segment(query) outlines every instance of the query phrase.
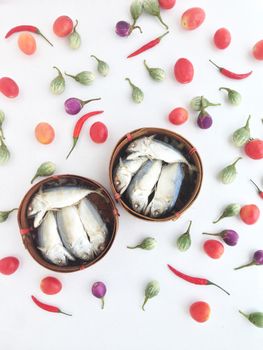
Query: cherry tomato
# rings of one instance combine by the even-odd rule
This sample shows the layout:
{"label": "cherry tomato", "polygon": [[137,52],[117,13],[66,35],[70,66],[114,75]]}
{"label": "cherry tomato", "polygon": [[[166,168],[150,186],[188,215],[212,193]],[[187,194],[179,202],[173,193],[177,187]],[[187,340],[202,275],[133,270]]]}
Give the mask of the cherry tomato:
{"label": "cherry tomato", "polygon": [[108,130],[105,124],[104,124],[100,122],[95,122],[90,128],[90,136],[93,142],[98,143],[103,143],[107,140],[108,136]]}
{"label": "cherry tomato", "polygon": [[222,243],[217,240],[211,239],[212,240],[207,240],[205,241],[203,246],[204,250],[208,256],[214,259],[218,259],[221,257],[224,252],[224,247]]}
{"label": "cherry tomato", "polygon": [[0,273],[4,274],[5,275],[10,275],[12,274],[18,269],[19,265],[19,260],[15,257],[8,256],[10,257],[6,257],[0,260]]}
{"label": "cherry tomato", "polygon": [[0,90],[6,97],[10,98],[14,98],[18,96],[19,92],[19,88],[15,81],[12,79],[8,77],[4,77],[0,79]]}
{"label": "cherry tomato", "polygon": [[183,28],[189,30],[193,30],[197,28],[202,24],[205,19],[205,13],[203,9],[198,7],[194,7],[189,9],[184,12],[181,18],[181,24]]}
{"label": "cherry tomato", "polygon": [[228,29],[224,28],[221,28],[217,30],[214,35],[214,43],[216,47],[220,49],[224,49],[228,47],[230,45],[231,39],[231,35]]}
{"label": "cherry tomato", "polygon": [[263,40],[261,40],[257,42],[254,46],[252,50],[252,53],[255,59],[256,58],[258,60],[263,60]]}
{"label": "cherry tomato", "polygon": [[180,107],[173,109],[170,113],[168,117],[169,121],[173,124],[176,125],[180,125],[184,123],[188,120],[189,117],[188,112],[187,110],[181,107]]}
{"label": "cherry tomato", "polygon": [[74,24],[71,18],[67,16],[59,16],[55,21],[53,25],[53,30],[56,35],[60,37],[65,37],[69,35],[72,32]]}
{"label": "cherry tomato", "polygon": [[52,126],[49,124],[45,122],[42,122],[38,124],[35,129],[35,136],[38,141],[43,144],[49,144],[53,141],[55,136],[55,132]]}
{"label": "cherry tomato", "polygon": [[261,159],[263,158],[263,141],[258,139],[252,139],[245,144],[244,150],[247,156],[251,158],[256,160]]}
{"label": "cherry tomato", "polygon": [[256,223],[259,218],[260,214],[260,210],[259,209],[256,205],[252,204],[250,204],[242,207],[240,211],[240,217],[243,222],[249,225]]}
{"label": "cherry tomato", "polygon": [[34,37],[29,33],[21,33],[18,38],[18,45],[21,51],[28,55],[32,55],[36,50],[36,42]]}
{"label": "cherry tomato", "polygon": [[199,301],[194,303],[190,306],[189,310],[191,317],[196,321],[201,323],[206,321],[209,319],[211,310],[209,304],[203,301]]}
{"label": "cherry tomato", "polygon": [[159,4],[161,8],[166,9],[170,9],[174,7],[176,2],[176,0],[159,0]]}
{"label": "cherry tomato", "polygon": [[179,58],[175,64],[174,69],[174,74],[177,81],[184,84],[186,83],[190,83],[193,79],[194,73],[194,68],[192,64],[188,59],[184,58]]}
{"label": "cherry tomato", "polygon": [[60,292],[62,288],[62,284],[57,278],[48,276],[48,277],[43,278],[40,283],[40,289],[41,289],[43,293],[50,295],[56,294]]}

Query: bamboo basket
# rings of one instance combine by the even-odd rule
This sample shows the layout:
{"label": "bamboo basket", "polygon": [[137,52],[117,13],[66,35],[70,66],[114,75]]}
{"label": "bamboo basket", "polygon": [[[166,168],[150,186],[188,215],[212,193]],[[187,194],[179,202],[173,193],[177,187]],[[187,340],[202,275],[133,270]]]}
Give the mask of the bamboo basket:
{"label": "bamboo basket", "polygon": [[[60,175],[56,176],[53,176],[36,183],[25,195],[19,207],[18,214],[18,223],[23,244],[30,254],[39,264],[48,269],[57,272],[72,272],[84,269],[94,264],[106,255],[114,241],[118,227],[118,213],[115,204],[107,190],[101,185],[93,180],[74,175]],[[34,195],[42,188],[61,185],[67,185],[65,184],[83,185],[95,190],[99,189],[104,197],[106,198],[106,202],[102,197],[95,193],[89,195],[89,199],[95,204],[108,228],[109,233],[105,248],[95,259],[85,262],[81,260],[78,260],[71,262],[66,266],[58,266],[44,259],[37,247],[37,229],[33,229],[33,219],[27,217],[27,209]]]}
{"label": "bamboo basket", "polygon": [[[200,191],[203,177],[203,169],[201,159],[195,147],[190,142],[180,135],[174,132],[165,129],[148,127],[146,128],[137,129],[127,134],[120,139],[113,151],[110,162],[109,169],[110,184],[115,200],[121,204],[129,213],[138,218],[150,221],[162,222],[171,220],[175,221],[190,207],[197,197]],[[125,150],[130,142],[131,142],[137,138],[154,135],[161,140],[170,144],[176,143],[182,146],[181,152],[187,160],[187,161],[195,166],[196,170],[195,175],[190,184],[183,183],[180,195],[182,194],[182,198],[175,207],[174,210],[165,216],[157,218],[153,218],[137,212],[132,209],[128,202],[128,200],[123,197],[116,191],[113,180],[114,174],[114,167],[118,164],[119,158],[125,154]]]}

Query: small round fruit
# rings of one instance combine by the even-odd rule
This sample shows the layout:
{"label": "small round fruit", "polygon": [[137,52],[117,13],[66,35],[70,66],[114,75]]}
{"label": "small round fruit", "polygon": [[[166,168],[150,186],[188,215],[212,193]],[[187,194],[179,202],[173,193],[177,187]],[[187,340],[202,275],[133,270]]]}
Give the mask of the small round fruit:
{"label": "small round fruit", "polygon": [[176,0],[158,0],[159,2],[160,7],[164,9],[170,9],[174,7],[176,2]]}
{"label": "small round fruit", "polygon": [[224,28],[221,28],[217,30],[214,35],[214,42],[215,46],[219,49],[223,49],[227,48],[230,44],[231,40],[231,35],[228,29]]}
{"label": "small round fruit", "polygon": [[45,122],[40,122],[35,128],[35,136],[38,141],[43,144],[49,144],[53,141],[55,136],[55,132],[53,128],[50,124]]}
{"label": "small round fruit", "polygon": [[18,96],[19,92],[19,88],[15,81],[12,79],[8,77],[4,77],[0,79],[0,92],[3,93],[6,97],[10,98],[14,98]]}
{"label": "small round fruit", "polygon": [[18,45],[21,51],[25,53],[27,55],[32,55],[36,50],[36,42],[34,37],[29,33],[21,33],[18,38]]}
{"label": "small round fruit", "polygon": [[104,124],[100,122],[95,122],[90,128],[90,136],[93,142],[98,143],[103,143],[107,140],[108,136],[108,130],[105,124]]}
{"label": "small round fruit", "polygon": [[176,125],[180,125],[184,123],[188,120],[189,116],[188,111],[185,109],[181,107],[176,107],[178,108],[173,109],[170,113],[168,117],[169,121],[173,124]]}
{"label": "small round fruit", "polygon": [[263,60],[263,40],[258,41],[256,44],[255,44],[253,48],[252,53],[255,59],[256,58],[258,60]]}
{"label": "small round fruit", "polygon": [[256,205],[252,204],[250,204],[242,207],[240,211],[240,217],[243,222],[249,225],[256,223],[259,218],[260,214],[260,210],[259,209]]}
{"label": "small round fruit", "polygon": [[192,64],[188,59],[184,58],[181,58],[176,61],[174,68],[174,74],[177,81],[183,84],[189,83],[193,80],[194,72],[194,68]]}
{"label": "small round fruit", "polygon": [[263,141],[259,139],[252,139],[245,144],[244,150],[247,156],[253,159],[258,160],[263,158]]}
{"label": "small round fruit", "polygon": [[59,16],[55,21],[53,25],[53,30],[56,35],[60,37],[65,37],[69,35],[73,30],[74,25],[73,22],[71,18],[67,16]]}
{"label": "small round fruit", "polygon": [[209,304],[203,301],[199,301],[194,303],[190,306],[189,311],[191,316],[195,321],[200,322],[200,323],[205,322],[209,319],[211,310]]}
{"label": "small round fruit", "polygon": [[40,283],[40,288],[44,294],[52,295],[56,294],[60,292],[62,288],[62,284],[57,278],[48,276],[48,277],[43,278]]}
{"label": "small round fruit", "polygon": [[0,259],[0,273],[4,274],[5,275],[10,275],[14,273],[18,268],[20,263],[18,259],[15,257],[10,256],[8,257],[7,257]]}
{"label": "small round fruit", "polygon": [[211,239],[212,240],[207,240],[205,241],[203,246],[204,250],[208,256],[214,259],[218,259],[221,257],[224,252],[224,247],[222,243],[217,240]]}
{"label": "small round fruit", "polygon": [[193,30],[197,28],[204,22],[205,18],[205,12],[202,8],[196,7],[188,9],[184,12],[181,18],[181,24],[184,29],[189,30]]}

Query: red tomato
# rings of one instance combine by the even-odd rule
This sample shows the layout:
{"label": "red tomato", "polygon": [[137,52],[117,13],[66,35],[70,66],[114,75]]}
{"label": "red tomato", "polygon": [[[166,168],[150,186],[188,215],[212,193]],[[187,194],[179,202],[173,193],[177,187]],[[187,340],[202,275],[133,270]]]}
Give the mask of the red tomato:
{"label": "red tomato", "polygon": [[228,47],[230,45],[231,39],[231,35],[228,29],[224,28],[221,28],[217,30],[214,35],[214,43],[216,47],[220,49],[224,49]]}
{"label": "red tomato", "polygon": [[56,35],[60,37],[65,37],[69,35],[72,32],[73,28],[73,22],[71,18],[67,16],[59,16],[55,21],[53,25],[53,30]]}
{"label": "red tomato", "polygon": [[263,141],[258,139],[252,139],[246,143],[244,148],[245,152],[249,158],[256,159],[256,160],[261,159],[263,158]]}
{"label": "red tomato", "polygon": [[260,211],[258,207],[256,205],[252,204],[248,205],[246,205],[241,208],[240,213],[240,217],[243,222],[249,225],[256,223],[260,215]]}
{"label": "red tomato", "polygon": [[0,90],[6,97],[10,98],[14,98],[18,96],[19,92],[19,88],[15,81],[8,77],[4,77],[0,79]]}
{"label": "red tomato", "polygon": [[18,269],[19,265],[19,260],[15,257],[8,256],[10,257],[6,257],[0,260],[0,273],[4,274],[5,275],[10,275],[12,274]]}
{"label": "red tomato", "polygon": [[55,136],[55,132],[53,128],[50,124],[43,122],[42,122],[38,124],[35,129],[35,136],[38,141],[43,144],[49,144],[53,141]]}
{"label": "red tomato", "polygon": [[184,58],[179,58],[175,64],[174,69],[174,74],[177,81],[184,84],[186,83],[190,83],[193,79],[194,73],[194,68],[192,64],[188,59]]}
{"label": "red tomato", "polygon": [[206,321],[209,319],[211,310],[209,304],[203,301],[199,301],[194,303],[190,306],[189,310],[191,317],[196,321],[201,323]]}
{"label": "red tomato", "polygon": [[159,0],[159,4],[161,8],[165,9],[169,9],[173,8],[176,2],[176,0]]}
{"label": "red tomato", "polygon": [[28,55],[32,55],[36,50],[36,42],[34,37],[29,33],[21,33],[18,38],[18,45],[21,51]]}
{"label": "red tomato", "polygon": [[252,52],[253,56],[258,60],[263,60],[263,40],[261,40],[257,42],[254,46]]}
{"label": "red tomato", "polygon": [[43,293],[50,295],[56,294],[60,292],[62,288],[62,284],[57,278],[48,276],[48,277],[43,278],[40,283],[40,289],[41,289]]}
{"label": "red tomato", "polygon": [[207,240],[205,241],[203,246],[204,250],[208,256],[214,259],[218,259],[221,257],[224,252],[224,247],[222,243],[217,240],[211,239],[212,240]]}
{"label": "red tomato", "polygon": [[90,128],[90,136],[93,142],[98,143],[103,143],[107,140],[108,136],[108,130],[104,123],[99,122],[95,122]]}
{"label": "red tomato", "polygon": [[181,18],[181,24],[183,28],[189,30],[193,30],[199,27],[203,22],[205,18],[205,13],[203,9],[198,7],[193,7],[195,8],[191,8],[184,12]]}
{"label": "red tomato", "polygon": [[169,121],[173,124],[176,125],[180,125],[184,123],[188,120],[189,115],[187,110],[181,107],[178,107],[171,111],[168,117]]}

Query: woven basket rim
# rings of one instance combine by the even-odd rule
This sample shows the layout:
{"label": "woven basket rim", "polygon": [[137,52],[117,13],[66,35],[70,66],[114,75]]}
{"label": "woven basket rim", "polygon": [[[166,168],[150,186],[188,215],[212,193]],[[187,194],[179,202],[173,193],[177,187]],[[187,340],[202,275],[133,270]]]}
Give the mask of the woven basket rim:
{"label": "woven basket rim", "polygon": [[[181,135],[173,131],[166,129],[162,128],[150,127],[145,127],[137,129],[125,134],[117,143],[112,153],[109,165],[109,174],[111,190],[115,198],[124,208],[127,211],[134,216],[138,218],[142,219],[146,221],[157,222],[174,221],[178,219],[193,203],[197,197],[200,192],[203,178],[203,167],[200,155],[192,143],[185,138]],[[135,211],[126,204],[118,194],[115,188],[113,181],[113,167],[115,163],[116,159],[123,149],[131,140],[144,136],[150,135],[151,134],[161,134],[167,136],[171,136],[182,142],[187,146],[189,151],[191,150],[194,152],[190,155],[193,159],[195,165],[198,169],[198,176],[197,183],[193,192],[189,200],[185,206],[179,211],[169,216],[161,218],[154,218],[148,217]]]}
{"label": "woven basket rim", "polygon": [[[115,203],[107,189],[99,183],[94,180],[81,176],[70,174],[58,174],[60,175],[51,176],[40,181],[33,185],[27,192],[24,196],[21,202],[18,210],[17,219],[19,228],[23,243],[25,247],[33,258],[37,262],[44,267],[50,270],[57,272],[65,273],[78,271],[86,268],[96,263],[106,255],[110,249],[116,236],[117,231],[119,226],[118,213]],[[31,230],[27,224],[28,220],[26,214],[26,210],[30,201],[33,196],[41,187],[43,185],[51,181],[55,181],[60,179],[74,179],[79,180],[88,185],[91,185],[100,189],[105,196],[109,202],[108,206],[111,206],[113,222],[112,221],[113,229],[110,238],[106,247],[95,259],[88,262],[85,262],[81,265],[57,266],[45,260],[35,247],[33,243],[33,239],[30,234]]]}

